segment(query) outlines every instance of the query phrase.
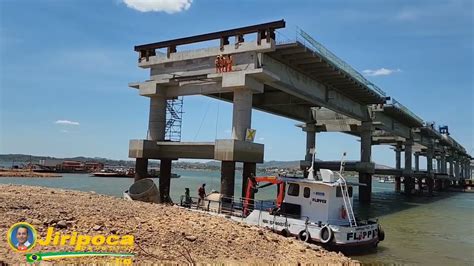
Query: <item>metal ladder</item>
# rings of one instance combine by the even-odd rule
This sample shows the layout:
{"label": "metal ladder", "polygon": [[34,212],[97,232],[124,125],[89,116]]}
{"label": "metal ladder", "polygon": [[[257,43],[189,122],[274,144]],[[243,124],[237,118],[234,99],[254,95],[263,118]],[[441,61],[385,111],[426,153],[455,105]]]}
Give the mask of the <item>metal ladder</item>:
{"label": "metal ladder", "polygon": [[343,199],[344,205],[347,215],[348,220],[351,227],[357,227],[357,224],[355,216],[353,210],[351,202],[348,191],[347,183],[344,177],[343,178],[343,174],[345,163],[344,158],[346,154],[347,153],[344,153],[341,160],[340,172],[339,173],[340,179],[343,182],[339,182]]}

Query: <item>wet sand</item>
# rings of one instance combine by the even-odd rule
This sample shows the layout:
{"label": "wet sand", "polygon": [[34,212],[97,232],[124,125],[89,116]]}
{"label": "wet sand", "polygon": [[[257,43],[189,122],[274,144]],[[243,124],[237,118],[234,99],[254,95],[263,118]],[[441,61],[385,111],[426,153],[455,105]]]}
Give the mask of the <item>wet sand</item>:
{"label": "wet sand", "polygon": [[19,170],[13,169],[6,170],[0,169],[0,177],[11,177],[40,178],[60,177],[61,177],[61,175],[54,173],[46,173],[36,172],[28,170],[18,169]]}

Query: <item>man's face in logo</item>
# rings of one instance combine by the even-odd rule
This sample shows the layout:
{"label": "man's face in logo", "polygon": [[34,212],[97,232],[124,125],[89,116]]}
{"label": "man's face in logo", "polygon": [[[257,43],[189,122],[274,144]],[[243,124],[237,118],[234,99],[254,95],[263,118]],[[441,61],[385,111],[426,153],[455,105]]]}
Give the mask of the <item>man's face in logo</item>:
{"label": "man's face in logo", "polygon": [[28,229],[23,227],[19,227],[17,231],[16,237],[20,245],[24,244],[27,241],[28,237]]}

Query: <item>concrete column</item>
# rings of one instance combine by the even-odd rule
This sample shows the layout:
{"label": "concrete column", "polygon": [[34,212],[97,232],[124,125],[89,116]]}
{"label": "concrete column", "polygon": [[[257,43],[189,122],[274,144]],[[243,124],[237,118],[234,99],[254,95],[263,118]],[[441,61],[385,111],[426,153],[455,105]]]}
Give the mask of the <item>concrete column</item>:
{"label": "concrete column", "polygon": [[235,179],[235,162],[231,161],[222,161],[221,166],[221,192],[222,196],[227,197],[233,197],[234,195]]}
{"label": "concrete column", "polygon": [[[252,176],[256,176],[256,163],[245,163],[244,161],[243,166],[243,174],[242,193],[242,198],[246,197],[246,192],[248,181],[248,179]],[[253,195],[251,195],[251,198],[253,198]]]}
{"label": "concrete column", "polygon": [[441,172],[447,174],[447,168],[446,159],[446,155],[443,151],[441,154],[440,160],[441,158]]}
{"label": "concrete column", "polygon": [[[396,148],[395,149],[396,170],[400,170],[401,168],[401,145],[402,144],[398,143]],[[396,177],[395,175],[395,190],[396,192],[400,192],[401,190],[401,178],[398,174]]]}
{"label": "concrete column", "polygon": [[423,189],[422,178],[419,178],[417,179],[418,183],[419,194],[422,195],[423,193]]}
{"label": "concrete column", "polygon": [[245,140],[246,134],[247,129],[251,128],[252,103],[252,93],[250,89],[244,88],[234,89],[233,98],[233,109],[232,132],[232,138],[238,140]]}
{"label": "concrete column", "polygon": [[433,193],[433,151],[432,147],[429,147],[427,151],[427,175],[426,182],[428,190],[428,193],[431,197]]}
{"label": "concrete column", "polygon": [[[165,135],[166,117],[166,97],[150,97],[150,101],[149,118],[147,140],[164,140]],[[137,158],[135,165],[135,181],[148,177],[148,158]]]}
{"label": "concrete column", "polygon": [[405,165],[404,186],[404,191],[406,195],[410,195],[414,186],[413,179],[411,175],[412,173],[412,149],[413,141],[407,139],[405,143],[405,153],[404,151],[405,157]]}
{"label": "concrete column", "polygon": [[172,201],[170,195],[170,183],[172,164],[172,160],[170,159],[161,159],[160,166],[159,191],[160,189],[160,202],[163,203],[171,203]]}
{"label": "concrete column", "polygon": [[311,149],[313,149],[317,146],[315,146],[316,140],[316,129],[314,123],[307,123],[305,128],[304,130],[306,133],[306,148],[305,161],[312,161],[312,158]]}
{"label": "concrete column", "polygon": [[470,179],[472,178],[472,175],[471,162],[469,158],[467,162],[468,176],[467,174],[469,180]]}
{"label": "concrete column", "polygon": [[458,180],[460,177],[460,172],[459,161],[459,157],[456,157],[455,165],[454,169],[455,167],[455,176]]}
{"label": "concrete column", "polygon": [[[150,97],[149,129],[148,139],[155,141],[162,141],[165,139],[166,121],[166,113],[167,101],[165,97],[158,96]],[[172,201],[170,195],[171,170],[172,160],[168,159],[161,159],[160,164],[160,176],[159,180],[160,202],[163,203],[171,203]]]}
{"label": "concrete column", "polygon": [[152,140],[158,140],[156,141],[164,140],[165,136],[166,118],[166,107],[167,103],[165,97],[151,97],[150,100],[149,121],[148,128],[148,135],[147,139]]}
{"label": "concrete column", "polygon": [[[361,134],[361,163],[371,163],[371,156],[372,134],[372,122],[362,122],[360,136]],[[364,172],[359,172],[359,182],[367,185],[365,186],[359,186],[359,202],[371,202],[372,180],[372,174]]]}
{"label": "concrete column", "polygon": [[136,158],[134,180],[137,181],[141,179],[146,178],[148,175],[148,170],[147,172],[148,166],[148,159],[144,158]]}
{"label": "concrete column", "polygon": [[450,177],[453,177],[454,175],[454,168],[453,157],[452,155],[448,157],[449,164],[450,166],[449,173]]}
{"label": "concrete column", "polygon": [[[247,88],[235,88],[233,94],[233,108],[232,131],[232,138],[241,141],[245,141],[247,129],[251,129],[252,103],[252,91]],[[235,177],[235,162],[231,161],[222,161],[221,168],[221,194],[226,197],[234,197]],[[244,164],[244,170],[242,180],[243,183],[242,194],[247,181],[249,172],[255,172],[254,166]]]}
{"label": "concrete column", "polygon": [[415,171],[419,171],[419,153],[417,152],[414,153],[415,161]]}
{"label": "concrete column", "polygon": [[463,158],[462,167],[463,165],[462,170],[462,178],[467,179],[467,165],[465,161],[465,158]]}

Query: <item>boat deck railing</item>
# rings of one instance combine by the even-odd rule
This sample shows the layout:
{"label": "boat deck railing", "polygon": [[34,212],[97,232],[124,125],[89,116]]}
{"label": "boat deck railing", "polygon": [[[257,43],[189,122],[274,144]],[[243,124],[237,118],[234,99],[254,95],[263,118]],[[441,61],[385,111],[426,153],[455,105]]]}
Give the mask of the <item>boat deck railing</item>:
{"label": "boat deck railing", "polygon": [[180,198],[180,206],[188,208],[221,214],[226,214],[238,217],[242,217],[245,218],[248,214],[244,208],[246,201],[248,204],[247,208],[253,210],[265,210],[272,209],[276,207],[276,201],[257,200],[248,198],[220,197],[219,200],[202,199],[198,197],[187,197],[183,194]]}

